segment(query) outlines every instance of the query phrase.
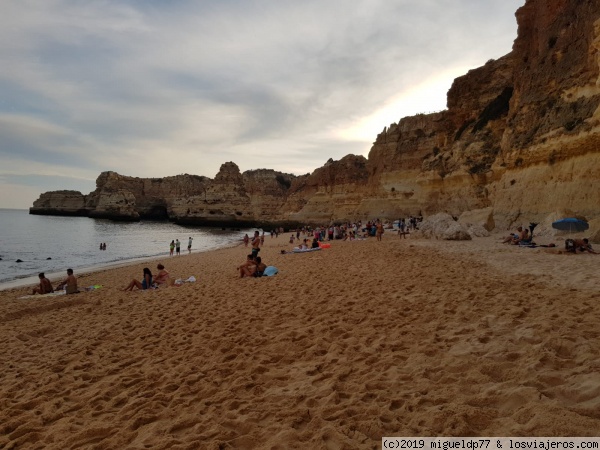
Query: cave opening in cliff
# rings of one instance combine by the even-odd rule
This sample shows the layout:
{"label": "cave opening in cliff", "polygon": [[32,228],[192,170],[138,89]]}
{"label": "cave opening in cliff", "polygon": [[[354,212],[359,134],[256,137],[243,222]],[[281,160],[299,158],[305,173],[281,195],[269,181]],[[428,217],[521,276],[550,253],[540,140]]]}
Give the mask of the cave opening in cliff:
{"label": "cave opening in cliff", "polygon": [[143,213],[143,218],[147,219],[156,220],[168,220],[169,218],[166,206],[156,205],[151,208],[144,215]]}

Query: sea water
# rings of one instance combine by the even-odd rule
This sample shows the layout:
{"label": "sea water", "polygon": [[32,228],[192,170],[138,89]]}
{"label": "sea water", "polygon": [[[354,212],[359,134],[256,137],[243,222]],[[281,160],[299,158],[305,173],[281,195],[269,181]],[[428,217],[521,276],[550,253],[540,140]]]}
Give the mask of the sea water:
{"label": "sea water", "polygon": [[[145,222],[118,222],[102,219],[94,219],[83,217],[69,217],[30,215],[27,210],[0,209],[0,288],[9,286],[11,281],[36,276],[39,272],[64,274],[67,268],[72,268],[76,273],[82,269],[92,269],[117,263],[169,255],[169,245],[172,240],[179,239],[181,246],[181,255],[187,255],[188,237],[193,237],[192,252],[205,251],[226,247],[240,241],[246,233],[251,234],[253,230],[246,229],[239,231],[229,229],[179,226],[170,222],[149,221]],[[106,250],[100,250],[100,243],[106,243]]]}

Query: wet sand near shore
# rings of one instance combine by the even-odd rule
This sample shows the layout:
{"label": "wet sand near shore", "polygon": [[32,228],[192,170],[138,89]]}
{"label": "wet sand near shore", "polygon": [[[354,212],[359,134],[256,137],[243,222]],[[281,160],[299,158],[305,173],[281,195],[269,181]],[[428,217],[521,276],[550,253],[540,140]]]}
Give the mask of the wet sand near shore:
{"label": "wet sand near shore", "polygon": [[280,254],[292,248],[285,235],[266,240],[261,255],[265,263],[279,267],[278,276],[241,280],[235,269],[251,250],[243,246],[164,259],[163,263],[175,278],[197,277],[198,282],[153,291],[121,292],[132,278],[140,279],[143,266],[155,271],[156,261],[87,274],[79,278],[80,287],[101,283],[102,289],[64,297],[17,299],[28,292],[24,288],[0,291],[0,448],[76,449],[152,448],[187,449],[379,448],[382,436],[587,436],[600,430],[600,293],[597,283],[600,255],[565,255],[557,249],[523,249],[499,244],[495,237],[458,242],[401,239],[387,232],[382,241],[333,242],[330,249],[304,254]]}

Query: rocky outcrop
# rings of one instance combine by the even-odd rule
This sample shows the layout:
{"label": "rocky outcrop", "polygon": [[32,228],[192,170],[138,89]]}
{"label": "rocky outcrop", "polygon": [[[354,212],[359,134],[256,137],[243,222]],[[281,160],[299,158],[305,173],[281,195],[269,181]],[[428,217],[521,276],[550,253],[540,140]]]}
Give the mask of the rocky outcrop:
{"label": "rocky outcrop", "polygon": [[86,197],[80,191],[64,190],[48,192],[41,194],[39,199],[35,201],[30,209],[30,214],[51,215],[76,216],[87,216],[90,210],[86,205]]}
{"label": "rocky outcrop", "polygon": [[409,215],[432,215],[441,211],[457,218],[467,211],[476,211],[469,220],[478,220],[468,226],[488,229],[492,227],[509,228],[516,222],[543,222],[556,211],[569,209],[593,221],[600,219],[600,190],[596,187],[600,174],[600,0],[528,0],[517,12],[518,34],[511,53],[475,69],[456,79],[448,93],[447,110],[437,113],[404,118],[384,128],[375,140],[367,158],[350,154],[338,161],[330,160],[311,174],[296,176],[263,169],[241,173],[234,163],[225,163],[214,179],[190,175],[153,179],[127,177],[111,172],[100,174],[95,191],[88,195],[63,191],[43,194],[31,209],[32,213],[62,213],[119,218],[167,218],[184,223],[213,224],[241,224],[294,222],[309,223],[378,218],[392,219]]}
{"label": "rocky outcrop", "polygon": [[415,238],[419,238],[449,240],[471,240],[472,237],[468,230],[451,216],[445,213],[438,213],[427,218],[419,225],[419,229],[413,233]]}

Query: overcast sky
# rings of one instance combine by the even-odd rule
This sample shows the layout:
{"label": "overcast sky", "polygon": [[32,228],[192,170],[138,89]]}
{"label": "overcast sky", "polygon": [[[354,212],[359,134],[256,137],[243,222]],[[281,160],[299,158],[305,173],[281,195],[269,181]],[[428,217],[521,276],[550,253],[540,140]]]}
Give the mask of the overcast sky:
{"label": "overcast sky", "polygon": [[95,180],[101,171],[112,170],[130,176],[159,177],[188,173],[214,177],[222,163],[233,160],[242,170],[269,168],[298,175],[314,171],[330,158],[337,160],[350,153],[367,155],[375,137],[384,127],[406,116],[446,109],[446,94],[454,78],[510,52],[518,29],[514,13],[526,0],[174,0],[1,0],[0,5],[0,207],[27,209],[42,191],[74,188],[86,194],[95,189]]}

